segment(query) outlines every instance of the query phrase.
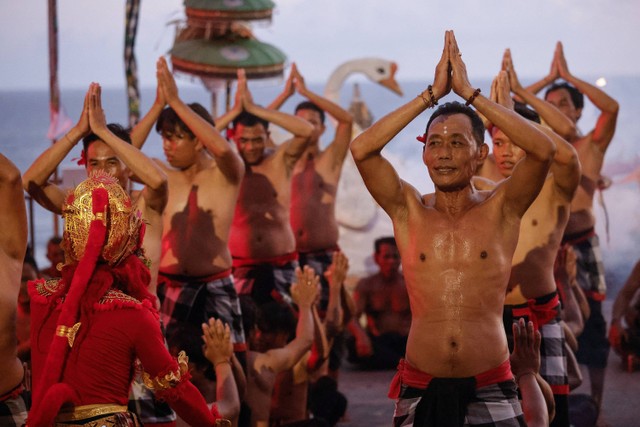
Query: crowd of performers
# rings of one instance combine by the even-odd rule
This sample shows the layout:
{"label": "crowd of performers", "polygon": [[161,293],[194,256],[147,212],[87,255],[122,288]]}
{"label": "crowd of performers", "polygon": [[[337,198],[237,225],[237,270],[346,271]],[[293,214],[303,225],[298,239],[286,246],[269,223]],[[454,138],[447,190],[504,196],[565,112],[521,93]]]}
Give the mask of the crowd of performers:
{"label": "crowd of performers", "polygon": [[[214,121],[202,105],[184,103],[165,58],[157,61],[157,98],[147,115],[130,131],[106,121],[99,84],[91,83],[76,125],[37,158],[23,175],[4,155],[0,155],[0,258],[0,366],[0,424],[15,426],[124,426],[153,425],[334,426],[345,413],[346,399],[336,388],[344,347],[350,347],[349,360],[370,369],[398,367],[388,394],[395,402],[393,426],[531,425],[569,426],[569,393],[580,381],[579,363],[588,366],[593,401],[600,408],[609,346],[601,306],[606,290],[592,207],[607,147],[614,135],[619,104],[600,89],[572,75],[559,42],[547,77],[526,88],[519,83],[509,49],[487,97],[471,84],[454,33],[448,30],[432,82],[416,97],[372,125],[352,141],[352,116],[338,105],[309,90],[294,63],[282,93],[266,108],[254,103],[243,70],[239,71],[234,107]],[[335,203],[342,166],[349,150],[371,195],[392,220],[395,236],[376,241],[375,256],[381,272],[360,281],[353,296],[345,286],[349,258],[339,250]],[[408,123],[430,108],[435,109],[417,146],[436,190],[425,196],[401,178],[381,151]],[[50,242],[47,252],[53,267],[39,273],[28,255],[23,188],[35,201],[64,218],[64,237]],[[640,285],[638,267],[614,307],[611,342],[626,355],[633,344],[629,317],[632,296]],[[69,193],[50,180],[57,167],[80,144],[88,178]],[[583,134],[577,128],[585,95],[601,113],[593,130]],[[166,162],[150,159],[140,151],[153,127],[161,136]],[[326,113],[336,120],[334,140],[320,148]],[[289,131],[292,138],[276,146],[269,137],[270,123]],[[291,115],[278,110],[295,92],[307,99]],[[452,92],[463,102],[437,102]],[[131,191],[130,180],[142,184],[142,191]],[[493,141],[492,155],[484,139],[486,131]],[[543,99],[535,95],[547,86]]]}

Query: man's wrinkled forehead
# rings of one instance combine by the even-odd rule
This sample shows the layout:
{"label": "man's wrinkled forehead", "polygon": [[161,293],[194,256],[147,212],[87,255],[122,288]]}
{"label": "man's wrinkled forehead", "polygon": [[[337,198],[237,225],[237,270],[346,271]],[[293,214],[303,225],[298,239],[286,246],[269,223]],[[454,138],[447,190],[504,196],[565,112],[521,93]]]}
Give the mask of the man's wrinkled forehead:
{"label": "man's wrinkled forehead", "polygon": [[443,115],[439,116],[432,121],[427,131],[427,137],[434,135],[447,135],[458,134],[471,135],[472,129],[470,118],[463,114],[450,114],[448,115]]}

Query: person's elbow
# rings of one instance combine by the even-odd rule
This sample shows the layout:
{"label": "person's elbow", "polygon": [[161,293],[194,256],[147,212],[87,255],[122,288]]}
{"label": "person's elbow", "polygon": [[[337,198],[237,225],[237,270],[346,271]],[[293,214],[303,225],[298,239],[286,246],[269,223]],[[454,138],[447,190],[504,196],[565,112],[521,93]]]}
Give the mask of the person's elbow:
{"label": "person's elbow", "polygon": [[240,413],[240,400],[237,398],[233,399],[227,399],[231,401],[223,402],[225,401],[220,401],[216,403],[219,414],[225,419],[230,419],[230,420],[234,419],[238,417]]}
{"label": "person's elbow", "polygon": [[614,116],[616,118],[619,112],[619,103],[616,101],[612,99],[606,109],[606,112]]}
{"label": "person's elbow", "polygon": [[298,136],[306,138],[310,138],[312,136],[314,129],[313,125],[305,121],[298,134]]}
{"label": "person's elbow", "polygon": [[556,154],[557,148],[554,142],[550,138],[545,135],[541,135],[540,141],[536,146],[536,155],[541,162],[546,162],[550,165]]}
{"label": "person's elbow", "polygon": [[168,178],[165,172],[158,168],[156,168],[156,171],[146,185],[155,192],[160,193],[168,193]]}
{"label": "person's elbow", "polygon": [[12,165],[4,165],[4,167],[0,168],[0,180],[5,184],[13,186],[18,185],[18,186],[22,185],[22,180],[19,169]]}
{"label": "person's elbow", "polygon": [[362,136],[365,134],[362,134],[355,139],[354,139],[350,145],[350,150],[354,160],[357,163],[364,161],[370,157],[374,152],[368,148],[366,140]]}

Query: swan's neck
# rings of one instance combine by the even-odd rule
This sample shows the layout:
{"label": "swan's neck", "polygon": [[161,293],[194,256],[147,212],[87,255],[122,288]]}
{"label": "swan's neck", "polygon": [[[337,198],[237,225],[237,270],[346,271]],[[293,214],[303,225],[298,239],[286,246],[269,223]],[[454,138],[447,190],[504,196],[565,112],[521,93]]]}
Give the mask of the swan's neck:
{"label": "swan's neck", "polygon": [[348,77],[350,75],[357,72],[361,72],[367,75],[368,79],[372,77],[368,75],[368,70],[367,65],[372,61],[369,59],[358,59],[346,62],[336,68],[329,78],[325,86],[324,96],[334,102],[339,102],[340,90],[344,82]]}

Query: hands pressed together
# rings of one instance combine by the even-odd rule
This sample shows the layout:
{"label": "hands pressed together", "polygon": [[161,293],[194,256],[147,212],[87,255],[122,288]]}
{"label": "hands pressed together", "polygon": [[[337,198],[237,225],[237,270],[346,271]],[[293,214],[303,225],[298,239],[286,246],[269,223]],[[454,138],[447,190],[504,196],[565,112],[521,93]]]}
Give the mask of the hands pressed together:
{"label": "hands pressed together", "polygon": [[320,278],[311,267],[305,265],[302,269],[298,267],[295,272],[296,278],[296,282],[291,287],[291,295],[295,303],[300,307],[311,307],[315,301],[319,293],[320,284],[319,283]]}
{"label": "hands pressed together", "polygon": [[[466,66],[462,59],[462,55],[452,30],[447,30],[445,34],[444,46],[441,58],[436,66],[434,80],[429,97],[434,105],[438,100],[444,97],[452,91],[464,99],[470,104],[475,98],[479,94],[479,90],[474,89],[469,82]],[[425,96],[424,92],[421,96]]]}

